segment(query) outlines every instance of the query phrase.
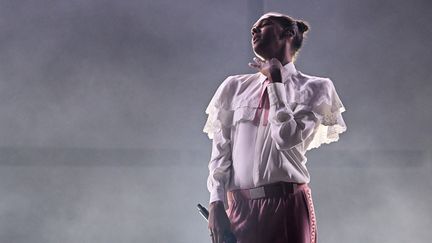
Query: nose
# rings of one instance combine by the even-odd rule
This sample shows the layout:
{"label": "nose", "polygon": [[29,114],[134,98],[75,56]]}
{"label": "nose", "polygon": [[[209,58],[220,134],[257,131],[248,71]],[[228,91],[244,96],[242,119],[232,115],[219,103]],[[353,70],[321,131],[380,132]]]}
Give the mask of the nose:
{"label": "nose", "polygon": [[259,33],[260,30],[256,27],[253,27],[251,30],[251,35],[254,36],[254,34]]}

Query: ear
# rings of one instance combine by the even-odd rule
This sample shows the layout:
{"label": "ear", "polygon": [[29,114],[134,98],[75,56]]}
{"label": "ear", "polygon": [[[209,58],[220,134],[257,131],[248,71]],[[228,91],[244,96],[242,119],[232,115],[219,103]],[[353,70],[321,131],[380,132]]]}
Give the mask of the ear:
{"label": "ear", "polygon": [[281,33],[280,37],[282,38],[286,38],[288,39],[293,38],[295,34],[293,30],[290,30],[286,28],[287,29],[284,29]]}

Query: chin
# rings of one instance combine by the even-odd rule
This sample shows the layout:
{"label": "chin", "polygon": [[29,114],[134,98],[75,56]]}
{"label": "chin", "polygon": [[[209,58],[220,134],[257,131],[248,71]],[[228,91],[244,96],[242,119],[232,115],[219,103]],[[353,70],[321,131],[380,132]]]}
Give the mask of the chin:
{"label": "chin", "polygon": [[252,46],[253,53],[258,57],[262,59],[263,59],[263,58],[259,49],[254,46]]}
{"label": "chin", "polygon": [[259,52],[258,52],[254,49],[253,51],[256,56],[262,60],[267,60],[266,55],[264,55]]}
{"label": "chin", "polygon": [[253,50],[254,54],[262,60],[268,60],[271,55],[269,55],[267,51],[262,48],[259,47],[261,46],[256,45],[258,46],[253,46]]}

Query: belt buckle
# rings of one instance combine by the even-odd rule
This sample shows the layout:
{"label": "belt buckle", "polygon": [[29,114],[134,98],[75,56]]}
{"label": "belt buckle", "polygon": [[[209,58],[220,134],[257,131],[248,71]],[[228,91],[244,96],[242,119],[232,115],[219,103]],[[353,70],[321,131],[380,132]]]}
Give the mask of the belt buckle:
{"label": "belt buckle", "polygon": [[250,189],[249,188],[250,198],[253,199],[261,198],[265,197],[265,192],[264,187],[258,187]]}

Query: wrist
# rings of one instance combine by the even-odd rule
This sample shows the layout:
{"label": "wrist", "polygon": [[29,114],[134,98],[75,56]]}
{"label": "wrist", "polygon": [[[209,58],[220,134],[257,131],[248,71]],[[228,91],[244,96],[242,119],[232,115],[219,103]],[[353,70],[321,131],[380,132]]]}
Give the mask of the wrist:
{"label": "wrist", "polygon": [[210,202],[210,206],[209,207],[211,208],[224,207],[223,201],[217,200],[219,201],[215,201],[211,203]]}
{"label": "wrist", "polygon": [[281,70],[279,69],[275,69],[270,72],[270,75],[269,80],[272,82],[282,82]]}

